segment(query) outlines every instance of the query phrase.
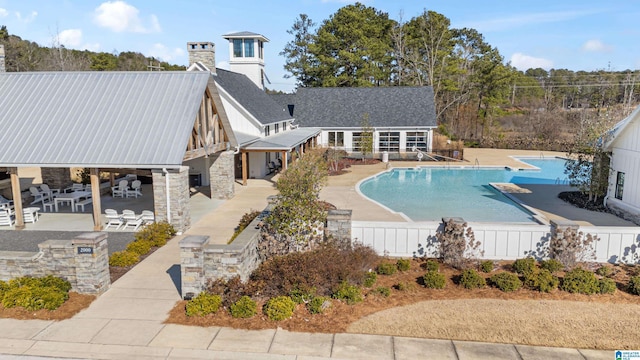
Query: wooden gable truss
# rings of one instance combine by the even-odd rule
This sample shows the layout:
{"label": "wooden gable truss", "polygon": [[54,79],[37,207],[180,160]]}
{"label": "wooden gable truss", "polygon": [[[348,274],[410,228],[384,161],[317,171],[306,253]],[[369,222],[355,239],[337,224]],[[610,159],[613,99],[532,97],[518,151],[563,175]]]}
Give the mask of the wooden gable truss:
{"label": "wooden gable truss", "polygon": [[195,121],[183,160],[185,161],[200,157],[207,156],[217,152],[226,150],[229,137],[221,119],[221,113],[214,102],[212,94],[208,87],[202,97],[199,111],[198,111]]}

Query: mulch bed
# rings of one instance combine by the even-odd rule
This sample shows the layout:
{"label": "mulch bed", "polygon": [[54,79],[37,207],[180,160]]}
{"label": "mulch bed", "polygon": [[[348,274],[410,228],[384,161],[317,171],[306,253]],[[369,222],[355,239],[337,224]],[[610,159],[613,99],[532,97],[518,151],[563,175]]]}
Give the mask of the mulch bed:
{"label": "mulch bed", "polygon": [[348,172],[347,169],[354,165],[372,165],[377,164],[382,161],[378,159],[361,159],[349,158],[345,157],[345,158],[340,159],[334,168],[329,170],[329,175],[332,176],[340,175]]}
{"label": "mulch bed", "polygon": [[558,198],[576,207],[592,211],[603,212],[610,212],[605,206],[602,198],[598,198],[598,200],[590,201],[588,194],[585,194],[579,191],[572,191],[568,192],[562,192],[558,194]]}

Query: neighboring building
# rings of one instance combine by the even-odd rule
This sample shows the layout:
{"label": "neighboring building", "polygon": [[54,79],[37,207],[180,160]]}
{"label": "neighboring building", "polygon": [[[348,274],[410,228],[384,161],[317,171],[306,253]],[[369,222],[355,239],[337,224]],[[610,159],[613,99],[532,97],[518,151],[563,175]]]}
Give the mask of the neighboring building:
{"label": "neighboring building", "polygon": [[605,149],[611,152],[611,172],[610,172],[608,193],[605,200],[607,207],[622,216],[640,225],[640,106],[626,118],[614,126],[610,133],[610,139],[607,141]]}
{"label": "neighboring building", "polygon": [[433,99],[433,91],[431,87],[370,87],[366,88],[299,88],[295,94],[287,95],[273,95],[274,99],[289,110],[290,114],[294,116],[299,127],[318,127],[322,129],[320,145],[342,149],[350,153],[360,153],[361,149],[359,141],[363,128],[363,120],[366,119],[373,131],[373,153],[389,152],[390,158],[401,158],[403,153],[416,151],[431,152],[432,148],[433,131],[437,127],[435,109]]}

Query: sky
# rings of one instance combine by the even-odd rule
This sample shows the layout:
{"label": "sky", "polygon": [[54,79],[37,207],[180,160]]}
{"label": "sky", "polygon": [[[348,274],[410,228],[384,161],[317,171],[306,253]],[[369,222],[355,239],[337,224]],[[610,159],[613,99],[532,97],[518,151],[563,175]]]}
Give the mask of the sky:
{"label": "sky", "polygon": [[[68,48],[116,53],[124,51],[137,51],[173,64],[188,66],[187,41],[210,41],[216,44],[216,61],[218,67],[227,69],[229,56],[228,44],[222,35],[239,31],[248,31],[261,34],[270,40],[265,46],[265,71],[271,83],[267,88],[289,92],[295,88],[295,78],[285,78],[285,57],[278,55],[293,36],[287,33],[300,14],[306,14],[319,25],[342,7],[356,2],[341,0],[244,0],[240,2],[225,0],[183,0],[177,1],[151,0],[0,0],[0,25],[6,25],[9,32],[44,46],[60,43]],[[523,71],[529,68],[562,69],[591,71],[600,70],[622,71],[640,69],[640,27],[636,26],[640,15],[640,0],[561,0],[438,0],[432,1],[410,0],[364,0],[360,2],[387,13],[391,19],[407,21],[427,10],[436,11],[450,19],[452,28],[474,28],[482,34],[486,42],[498,49],[505,61]]]}

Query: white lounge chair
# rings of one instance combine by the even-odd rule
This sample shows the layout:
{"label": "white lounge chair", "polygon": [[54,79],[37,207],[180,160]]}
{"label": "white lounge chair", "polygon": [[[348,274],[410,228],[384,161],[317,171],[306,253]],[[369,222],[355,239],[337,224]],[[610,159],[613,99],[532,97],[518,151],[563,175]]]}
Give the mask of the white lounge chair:
{"label": "white lounge chair", "polygon": [[143,210],[141,214],[141,217],[143,221],[144,225],[147,225],[155,222],[155,216],[153,212],[149,210]]}
{"label": "white lounge chair", "polygon": [[64,189],[65,194],[67,192],[85,191],[85,185],[77,183],[74,183]]}
{"label": "white lounge chair", "polygon": [[14,203],[13,200],[6,199],[4,196],[0,195],[0,209],[8,209],[13,208]]}
{"label": "white lounge chair", "polygon": [[52,199],[58,195],[59,193],[60,195],[60,189],[52,189],[46,184],[41,184],[40,186],[41,192],[45,193],[50,197],[48,198]]}
{"label": "white lounge chair", "polygon": [[39,216],[39,212],[40,208],[38,207],[28,207],[23,209],[23,218],[25,223],[34,223],[38,220]]}
{"label": "white lounge chair", "polygon": [[120,180],[117,186],[112,187],[112,197],[119,197],[124,198],[127,190],[128,188],[128,181],[126,180]]}
{"label": "white lounge chair", "polygon": [[39,202],[43,202],[46,200],[51,200],[51,199],[48,194],[39,190],[34,186],[33,186],[29,188],[31,194],[34,198],[34,201],[31,202],[31,205],[35,204]]}
{"label": "white lounge chair", "polygon": [[139,180],[134,180],[131,185],[131,189],[126,189],[125,194],[127,198],[131,197],[135,197],[136,198],[140,196],[141,197],[142,196],[141,189],[141,181]]}
{"label": "white lounge chair", "polygon": [[104,229],[110,228],[108,227],[113,226],[117,229],[124,225],[124,222],[121,215],[118,214],[116,210],[110,209],[105,209],[105,216],[107,219],[107,224]]}
{"label": "white lounge chair", "polygon": [[123,229],[127,229],[129,227],[133,227],[134,232],[137,229],[143,224],[143,220],[141,215],[136,215],[134,211],[125,209],[122,213],[122,219],[123,219],[125,223]]}
{"label": "white lounge chair", "polygon": [[15,221],[13,215],[13,211],[9,209],[0,209],[0,226],[13,226]]}

